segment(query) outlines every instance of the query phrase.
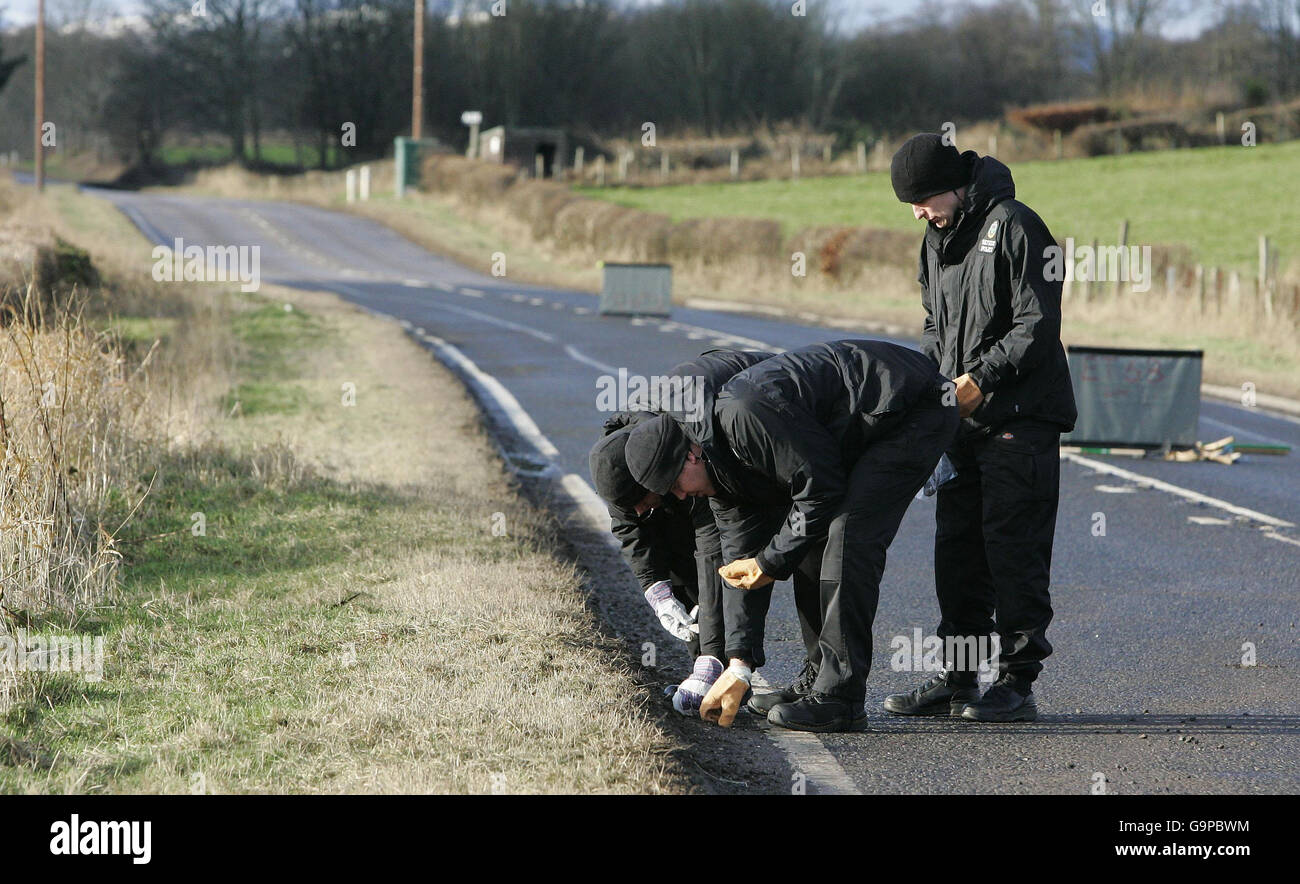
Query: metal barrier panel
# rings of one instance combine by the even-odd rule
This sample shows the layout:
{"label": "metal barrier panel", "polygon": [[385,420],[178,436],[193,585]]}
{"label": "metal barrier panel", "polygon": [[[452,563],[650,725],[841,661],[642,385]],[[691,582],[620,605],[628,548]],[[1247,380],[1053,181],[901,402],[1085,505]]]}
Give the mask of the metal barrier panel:
{"label": "metal barrier panel", "polygon": [[429,151],[436,148],[439,143],[434,139],[424,139],[416,140],[401,135],[394,139],[395,177],[395,195],[399,198],[403,197],[406,189],[418,189],[420,178],[420,162]]}
{"label": "metal barrier panel", "polygon": [[1070,445],[1150,447],[1192,447],[1197,442],[1203,351],[1121,349],[1071,346],[1067,351],[1078,413],[1075,431],[1062,437],[1062,442]]}
{"label": "metal barrier panel", "polygon": [[648,315],[669,316],[671,311],[671,293],[672,283],[671,264],[639,264],[603,263],[603,282],[598,312],[607,315]]}

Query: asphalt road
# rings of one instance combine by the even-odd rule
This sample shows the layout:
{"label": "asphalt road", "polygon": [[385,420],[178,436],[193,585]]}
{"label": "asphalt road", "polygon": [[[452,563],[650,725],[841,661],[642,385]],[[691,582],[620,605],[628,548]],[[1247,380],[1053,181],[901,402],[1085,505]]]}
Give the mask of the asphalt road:
{"label": "asphalt road", "polygon": [[[891,641],[938,625],[932,580],[933,502],[914,503],[891,550],[875,627],[876,665],[868,682],[869,733],[820,738],[854,784],[865,793],[1089,793],[1101,780],[1109,793],[1300,793],[1300,604],[1300,420],[1206,399],[1202,405],[1200,439],[1226,436],[1292,445],[1298,452],[1288,457],[1251,456],[1232,466],[1093,457],[1132,475],[1097,473],[1089,464],[1064,460],[1052,590],[1056,617],[1049,635],[1056,649],[1036,689],[1042,717],[1034,724],[998,725],[893,718],[878,707],[885,694],[912,686],[925,674],[890,669]],[[553,457],[564,471],[586,476],[586,455],[603,418],[595,409],[596,377],[619,370],[651,376],[711,346],[786,347],[856,335],[831,329],[677,307],[670,321],[601,317],[591,294],[540,288],[482,275],[430,253],[376,223],[340,213],[294,205],[101,191],[156,242],[208,245],[260,245],[262,281],[328,291],[427,331],[453,345],[508,389],[558,451]],[[771,661],[763,673],[774,684],[794,674],[802,655],[788,590],[779,587],[769,628]],[[1151,477],[1239,509],[1140,485],[1133,477]],[[1242,666],[1244,643],[1255,646],[1256,665]],[[1094,536],[1095,513],[1106,514],[1106,535]]]}

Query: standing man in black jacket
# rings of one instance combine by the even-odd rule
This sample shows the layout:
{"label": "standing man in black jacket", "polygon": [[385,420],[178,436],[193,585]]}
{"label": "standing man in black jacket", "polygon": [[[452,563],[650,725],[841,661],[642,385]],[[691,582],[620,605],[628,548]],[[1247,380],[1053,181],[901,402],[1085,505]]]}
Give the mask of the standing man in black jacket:
{"label": "standing man in black jacket", "polygon": [[[636,482],[653,492],[678,498],[709,497],[722,533],[726,654],[731,666],[717,679],[701,706],[701,716],[729,726],[746,691],[754,668],[763,663],[763,623],[773,582],[804,569],[820,583],[820,628],[808,657],[817,672],[807,692],[771,706],[767,719],[786,728],[818,732],[856,730],[865,724],[865,683],[872,656],[872,627],[886,555],[909,503],[931,474],[957,429],[958,417],[951,385],[921,352],[879,341],[852,340],[821,343],[785,353],[746,369],[724,384],[703,420],[680,422],[668,415],[639,425],[627,438],[626,462]],[[755,545],[749,527],[773,504],[786,515]]]}
{"label": "standing man in black jacket", "polygon": [[[896,196],[928,224],[920,255],[919,277],[926,316],[920,347],[939,370],[954,380],[963,425],[949,456],[958,476],[938,490],[934,568],[947,670],[911,692],[887,697],[885,709],[897,714],[950,714],[977,721],[1031,721],[1038,715],[1031,688],[1052,648],[1045,634],[1053,614],[1049,591],[1051,558],[1059,492],[1059,436],[1072,429],[1077,416],[1066,355],[1061,342],[1061,283],[1047,278],[1048,249],[1056,243],[1040,216],[1017,200],[1010,170],[996,159],[958,150],[935,133],[911,137],[893,157],[891,175]],[[976,685],[978,660],[953,659],[952,648],[981,646],[995,627],[1000,639],[999,680],[980,698]]]}

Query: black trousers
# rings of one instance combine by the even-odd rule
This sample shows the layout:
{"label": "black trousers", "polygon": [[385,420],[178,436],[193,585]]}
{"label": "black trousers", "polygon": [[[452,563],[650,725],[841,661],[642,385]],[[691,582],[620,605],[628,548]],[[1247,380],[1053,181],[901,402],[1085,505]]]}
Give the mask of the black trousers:
{"label": "black trousers", "polygon": [[[1003,425],[990,435],[958,441],[948,453],[959,476],[938,491],[936,512],[935,577],[941,620],[938,631],[946,650],[960,645],[948,638],[986,640],[995,628],[1000,639],[999,672],[1029,683],[1042,671],[1042,662],[1053,650],[1045,635],[1053,614],[1049,592],[1051,559],[1059,495],[1059,429],[1053,424],[1021,418]],[[945,660],[949,668],[961,666],[954,678],[970,685],[977,681],[976,660]]]}
{"label": "black trousers", "polygon": [[[756,669],[765,663],[765,627],[774,585],[752,590],[740,590],[723,581],[721,587],[725,640],[724,662],[731,657],[750,660]],[[726,507],[719,517],[726,543],[719,565],[756,556],[780,530],[789,514],[789,503],[775,505]],[[807,657],[816,663],[818,651],[817,640],[821,626],[821,611],[818,585],[822,544],[816,544],[791,575],[797,616]]]}
{"label": "black trousers", "polygon": [[872,660],[872,630],[887,551],[910,503],[932,473],[943,452],[951,445],[959,423],[957,407],[926,402],[907,412],[890,433],[868,444],[853,466],[841,510],[832,522],[820,564],[820,592],[822,627],[818,641],[820,666],[813,690],[859,705],[864,700],[866,679]]}
{"label": "black trousers", "polygon": [[693,658],[702,655],[714,656],[725,662],[722,583],[718,570],[723,564],[720,544],[715,526],[710,540],[693,531],[675,539],[666,549],[673,594],[688,611],[698,605],[697,623],[700,629],[687,643],[689,652]]}

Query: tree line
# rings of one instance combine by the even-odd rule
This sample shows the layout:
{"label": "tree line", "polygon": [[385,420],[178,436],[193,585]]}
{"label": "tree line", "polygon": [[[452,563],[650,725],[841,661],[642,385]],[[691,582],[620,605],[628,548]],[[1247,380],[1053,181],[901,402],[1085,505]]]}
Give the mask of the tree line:
{"label": "tree line", "polygon": [[[454,147],[466,143],[461,111],[481,109],[486,125],[562,125],[580,134],[638,136],[642,122],[654,121],[660,134],[726,135],[786,124],[842,134],[846,142],[886,133],[999,117],[1007,106],[1141,93],[1189,94],[1215,87],[1249,104],[1285,100],[1300,92],[1300,0],[1252,0],[1215,4],[1197,36],[1162,37],[1164,23],[1195,11],[1190,0],[1001,0],[991,5],[932,0],[904,19],[852,28],[845,25],[846,0],[671,0],[649,5],[623,0],[428,0],[424,52],[426,129]],[[131,26],[69,16],[47,34],[47,117],[56,123],[60,149],[95,150],[143,167],[160,163],[162,145],[179,136],[219,136],[239,162],[267,165],[269,143],[293,143],[299,161],[325,167],[390,152],[393,137],[410,131],[413,4],[410,0],[145,0],[143,19]],[[0,46],[0,147],[30,157],[32,28],[6,31]]]}

